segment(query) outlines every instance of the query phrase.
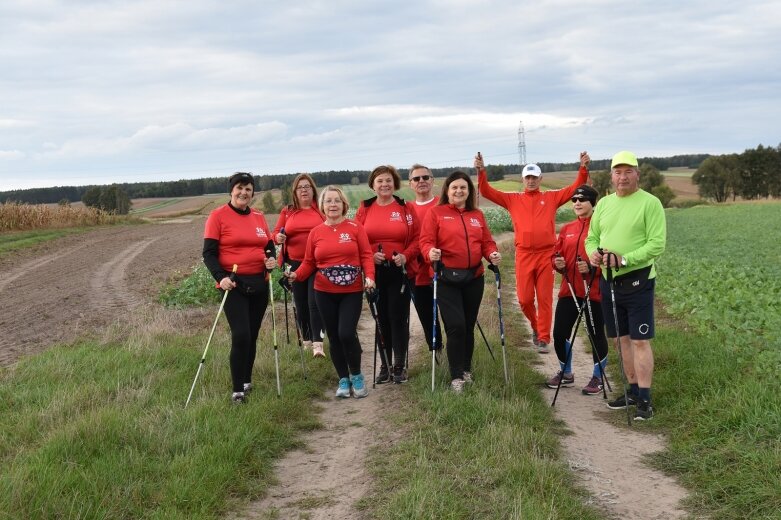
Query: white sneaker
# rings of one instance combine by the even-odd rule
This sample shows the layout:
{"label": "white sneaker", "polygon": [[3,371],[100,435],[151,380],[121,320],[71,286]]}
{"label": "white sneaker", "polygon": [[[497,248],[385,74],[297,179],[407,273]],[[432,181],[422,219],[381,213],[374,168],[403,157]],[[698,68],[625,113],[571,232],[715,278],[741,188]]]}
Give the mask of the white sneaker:
{"label": "white sneaker", "polygon": [[306,340],[302,342],[302,346],[304,350],[311,350],[313,346],[313,342],[308,340]]}
{"label": "white sneaker", "polygon": [[252,391],[253,387],[252,383],[244,383],[243,387],[244,391],[245,394],[249,393]]}
{"label": "white sneaker", "polygon": [[234,404],[242,404],[246,402],[245,392],[234,392],[232,393],[232,397],[231,399]]}
{"label": "white sneaker", "polygon": [[465,383],[470,383],[470,384],[474,382],[474,380],[471,372],[467,371],[463,371],[463,379]]}
{"label": "white sneaker", "polygon": [[349,398],[351,394],[350,389],[350,380],[347,378],[341,378],[338,387],[336,391],[335,396],[339,398]]}
{"label": "white sneaker", "polygon": [[326,357],[323,348],[323,343],[319,342],[314,342],[312,347],[313,353],[313,357]]}
{"label": "white sneaker", "polygon": [[464,379],[453,379],[450,386],[451,390],[455,393],[462,393],[464,389],[464,385],[465,383]]}

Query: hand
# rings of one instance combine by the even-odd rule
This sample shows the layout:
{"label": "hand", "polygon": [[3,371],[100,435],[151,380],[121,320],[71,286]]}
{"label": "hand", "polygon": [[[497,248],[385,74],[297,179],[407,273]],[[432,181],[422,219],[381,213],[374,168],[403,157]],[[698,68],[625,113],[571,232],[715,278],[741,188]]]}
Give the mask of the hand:
{"label": "hand", "polygon": [[429,252],[429,260],[432,262],[440,261],[441,259],[441,250],[436,248],[432,248]]}
{"label": "hand", "polygon": [[406,264],[406,259],[405,255],[401,253],[398,253],[392,257],[392,259],[394,263],[397,267],[400,267]]}
{"label": "hand", "polygon": [[489,255],[489,260],[492,265],[499,265],[501,261],[501,254],[497,251],[495,251]]}
{"label": "hand", "polygon": [[589,272],[589,267],[587,263],[584,261],[580,260],[576,262],[576,265],[578,270],[581,274],[585,274]]}
{"label": "hand", "polygon": [[286,240],[286,235],[282,233],[278,233],[276,236],[276,238],[275,242],[278,244],[284,244],[284,243]]}
{"label": "hand", "polygon": [[283,276],[285,276],[291,283],[295,281],[297,277],[297,273],[294,271],[289,271],[287,272],[283,272]]}
{"label": "hand", "polygon": [[560,256],[558,256],[554,258],[554,265],[557,271],[562,271],[565,269],[566,265],[564,258]]}
{"label": "hand", "polygon": [[591,160],[590,157],[586,151],[584,151],[580,153],[580,166],[588,168]]}
{"label": "hand", "polygon": [[603,255],[599,250],[595,250],[589,257],[589,262],[590,262],[592,266],[597,267],[601,266],[603,262]]}
{"label": "hand", "polygon": [[484,169],[484,164],[482,156],[480,152],[478,152],[474,160],[474,168],[478,170],[480,170]]}
{"label": "hand", "polygon": [[375,252],[373,256],[374,263],[377,265],[383,264],[386,260],[385,254],[382,252]]}
{"label": "hand", "polygon": [[236,283],[228,277],[224,277],[224,278],[220,280],[219,284],[220,288],[226,291],[232,290],[232,289],[236,287]]}
{"label": "hand", "polygon": [[374,290],[376,286],[376,285],[373,279],[367,277],[364,281],[364,286],[366,290]]}

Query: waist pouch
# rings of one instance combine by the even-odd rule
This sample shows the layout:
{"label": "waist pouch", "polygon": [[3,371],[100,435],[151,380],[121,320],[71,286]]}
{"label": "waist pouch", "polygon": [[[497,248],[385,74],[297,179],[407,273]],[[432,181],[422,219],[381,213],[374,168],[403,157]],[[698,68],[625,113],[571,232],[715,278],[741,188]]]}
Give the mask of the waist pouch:
{"label": "waist pouch", "polygon": [[237,275],[236,278],[237,288],[242,293],[246,295],[255,295],[265,290],[267,282],[265,274],[259,274],[255,275]]}
{"label": "waist pouch", "polygon": [[320,269],[319,272],[335,285],[342,286],[349,286],[355,283],[361,271],[360,267],[349,265],[338,265]]}
{"label": "waist pouch", "polygon": [[440,280],[449,285],[461,287],[466,285],[474,279],[477,268],[458,269],[445,267],[442,267],[440,274],[439,273]]}
{"label": "waist pouch", "polygon": [[645,287],[648,281],[652,266],[647,266],[647,267],[633,271],[624,275],[615,277],[614,280],[614,286],[615,292],[623,295],[632,294],[641,290]]}

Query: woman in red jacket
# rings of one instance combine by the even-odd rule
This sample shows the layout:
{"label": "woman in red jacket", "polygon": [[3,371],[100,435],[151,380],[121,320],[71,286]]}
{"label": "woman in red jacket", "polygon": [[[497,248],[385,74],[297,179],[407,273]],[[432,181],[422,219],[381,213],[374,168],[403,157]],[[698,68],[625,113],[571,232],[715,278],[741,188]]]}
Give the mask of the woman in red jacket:
{"label": "woman in red jacket", "polygon": [[482,212],[476,208],[474,184],[465,172],[455,171],[444,182],[439,204],[430,210],[423,224],[420,236],[420,248],[424,257],[434,265],[439,265],[437,302],[442,316],[447,336],[447,349],[451,378],[451,389],[456,392],[462,392],[465,382],[473,382],[471,363],[474,347],[474,329],[484,289],[482,257],[497,266],[501,258]]}
{"label": "woman in red jacket", "polygon": [[382,165],[374,169],[369,177],[368,184],[375,191],[376,196],[363,201],[356,212],[355,220],[364,225],[374,256],[378,297],[377,308],[380,327],[385,349],[383,359],[392,364],[392,369],[383,362],[375,383],[380,384],[391,381],[398,384],[407,381],[405,364],[409,341],[410,281],[404,280],[404,275],[414,280],[415,272],[408,260],[416,258],[418,254],[419,225],[413,205],[392,194],[400,188],[400,176],[394,167]]}
{"label": "woman in red jacket", "polygon": [[[230,365],[233,391],[232,401],[236,403],[245,402],[247,392],[251,390],[252,370],[256,354],[256,345],[260,327],[268,302],[268,273],[277,266],[274,257],[266,257],[265,250],[273,247],[271,236],[265,217],[260,211],[249,207],[254,195],[254,177],[249,173],[239,172],[229,178],[230,202],[212,211],[206,222],[204,234],[203,261],[217,283],[218,289],[230,292],[225,301],[224,309],[231,331]],[[235,282],[230,275],[234,264],[238,266]]]}
{"label": "woman in red jacket", "polygon": [[[325,218],[317,207],[317,191],[315,183],[310,175],[302,173],[295,178],[292,184],[293,203],[283,209],[272,234],[275,243],[283,245],[282,252],[283,263],[289,264],[293,270],[297,269],[303,260],[308,235],[312,229],[323,222]],[[312,349],[314,357],[324,357],[323,343],[324,333],[321,319],[314,299],[314,279],[310,277],[307,281],[292,284],[293,299],[297,313],[297,321],[305,349]]]}
{"label": "woman in red jacket", "polygon": [[362,306],[362,290],[373,290],[375,270],[370,246],[363,226],[345,217],[348,209],[348,202],[341,189],[335,186],[327,186],[320,195],[320,209],[326,217],[325,222],[313,228],[308,237],[303,261],[297,270],[287,274],[291,281],[304,281],[315,273],[314,287],[316,303],[329,339],[331,358],[340,380],[335,397],[364,397],[368,394],[361,368],[361,346],[357,336],[357,326]]}
{"label": "woman in red jacket", "polygon": [[[582,319],[586,324],[596,347],[596,353],[592,352],[594,366],[591,379],[582,390],[583,395],[593,395],[602,392],[602,376],[607,362],[608,345],[604,330],[599,283],[600,270],[590,274],[584,243],[588,234],[590,221],[596,204],[598,194],[594,188],[584,184],[576,189],[572,197],[573,209],[578,219],[566,224],[560,230],[552,259],[553,267],[564,275],[560,287],[555,314],[553,333],[554,345],[561,369],[546,383],[549,388],[557,388],[560,379],[562,387],[574,386],[574,375],[572,371],[569,338],[578,315],[578,306],[585,306],[585,283],[591,282],[589,297],[591,305],[587,307]],[[567,280],[570,282],[577,298],[577,306],[573,298]],[[589,319],[593,317],[593,328]]]}

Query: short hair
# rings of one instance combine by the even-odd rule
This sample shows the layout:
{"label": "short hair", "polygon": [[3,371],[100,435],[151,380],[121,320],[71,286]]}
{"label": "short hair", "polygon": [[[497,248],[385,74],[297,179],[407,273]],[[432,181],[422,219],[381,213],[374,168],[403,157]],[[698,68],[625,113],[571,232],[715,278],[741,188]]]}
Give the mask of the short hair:
{"label": "short hair", "polygon": [[318,200],[317,190],[315,182],[309,174],[305,173],[301,173],[296,176],[291,186],[292,198],[293,202],[292,202],[294,209],[301,209],[299,205],[297,195],[296,197],[296,192],[299,183],[303,180],[307,180],[310,184],[312,188],[313,192],[312,200],[314,201]]}
{"label": "short hair", "polygon": [[236,172],[228,179],[229,188],[229,192],[232,192],[233,188],[238,184],[244,185],[247,184],[251,184],[253,189],[253,195],[255,190],[255,183],[253,174],[248,172]]}
{"label": "short hair", "polygon": [[457,170],[451,173],[444,182],[440,199],[439,204],[440,205],[450,204],[448,197],[448,193],[449,185],[453,182],[460,179],[466,180],[468,185],[469,193],[465,205],[465,209],[469,210],[473,210],[477,207],[475,202],[476,198],[474,185],[469,175],[462,171]]}
{"label": "short hair", "polygon": [[336,192],[339,196],[343,204],[342,215],[343,216],[347,214],[349,207],[349,203],[342,190],[342,189],[337,186],[333,185],[328,185],[323,189],[319,198],[318,206],[321,212],[325,215],[324,204],[324,200],[327,192]]}
{"label": "short hair", "polygon": [[430,173],[428,174],[432,174],[430,168],[426,166],[421,164],[415,163],[410,167],[409,172],[409,176],[411,177],[414,170],[419,169],[424,169]]}
{"label": "short hair", "polygon": [[368,179],[368,183],[369,187],[373,189],[373,183],[376,178],[377,177],[382,174],[389,174],[392,176],[394,185],[394,190],[399,190],[401,186],[401,179],[395,167],[391,165],[380,165],[375,168],[371,173]]}

